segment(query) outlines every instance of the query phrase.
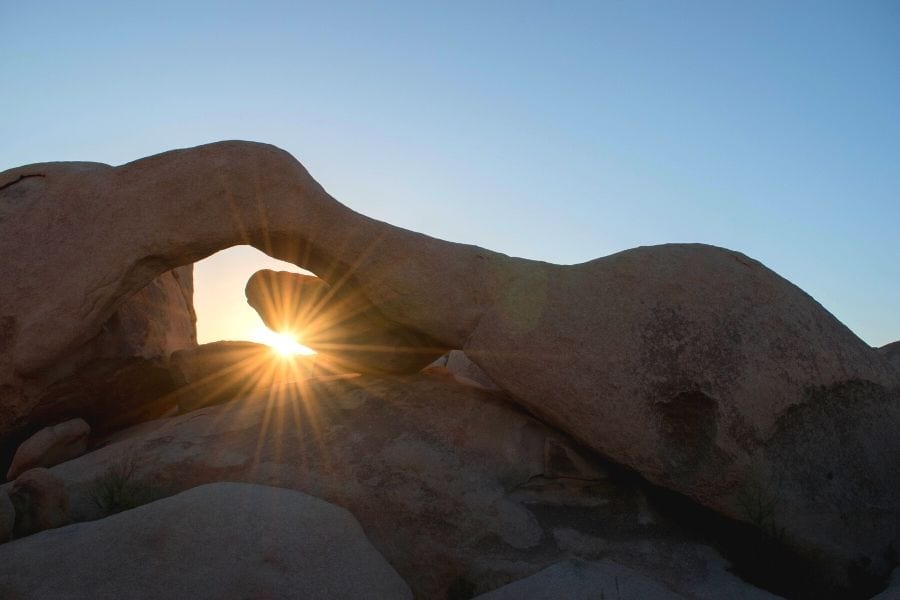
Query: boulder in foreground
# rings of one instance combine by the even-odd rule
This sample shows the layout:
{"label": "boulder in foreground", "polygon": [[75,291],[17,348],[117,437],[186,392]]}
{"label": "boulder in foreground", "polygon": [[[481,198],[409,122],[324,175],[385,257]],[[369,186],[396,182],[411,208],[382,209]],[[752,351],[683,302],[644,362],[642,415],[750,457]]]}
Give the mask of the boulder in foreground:
{"label": "boulder in foreground", "polygon": [[183,598],[221,600],[256,598],[361,598],[412,599],[410,589],[368,541],[352,514],[341,508],[295,491],[249,484],[219,483],[194,488],[178,495],[100,520],[67,526],[0,546],[0,597],[33,600],[64,597],[70,600]]}
{"label": "boulder in foreground", "polygon": [[678,527],[641,488],[577,446],[567,436],[544,425],[499,394],[456,383],[447,377],[421,375],[307,380],[295,385],[276,384],[271,388],[230,402],[151,422],[121,433],[97,450],[52,469],[67,484],[75,520],[98,518],[97,482],[122,469],[124,456],[132,467],[124,496],[131,497],[151,488],[170,494],[198,485],[224,480],[279,486],[304,492],[347,508],[363,526],[368,537],[420,598],[460,597],[462,590],[480,594],[530,575],[566,557],[606,558],[654,579],[691,599],[720,600],[717,589],[735,589],[751,597],[754,588],[728,572],[729,564],[695,535]]}
{"label": "boulder in foreground", "polygon": [[72,419],[51,427],[44,428],[25,441],[17,450],[7,474],[7,479],[12,480],[22,473],[34,467],[50,467],[83,454],[87,448],[91,428],[83,419]]}

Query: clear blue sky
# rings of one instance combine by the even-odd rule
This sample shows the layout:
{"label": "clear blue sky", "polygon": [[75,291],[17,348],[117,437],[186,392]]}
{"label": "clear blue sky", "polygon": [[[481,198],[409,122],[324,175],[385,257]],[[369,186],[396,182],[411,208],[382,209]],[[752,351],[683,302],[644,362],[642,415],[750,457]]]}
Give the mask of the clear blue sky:
{"label": "clear blue sky", "polygon": [[[271,142],[293,153],[336,198],[367,215],[446,239],[474,243],[514,255],[566,263],[579,262],[635,246],[672,242],[704,242],[744,251],[799,285],[873,346],[900,338],[900,1],[800,2],[321,2],[22,2],[0,1],[0,169],[46,160],[93,160],[117,164],[168,149],[233,138]],[[247,260],[225,256],[215,272],[238,273]]]}

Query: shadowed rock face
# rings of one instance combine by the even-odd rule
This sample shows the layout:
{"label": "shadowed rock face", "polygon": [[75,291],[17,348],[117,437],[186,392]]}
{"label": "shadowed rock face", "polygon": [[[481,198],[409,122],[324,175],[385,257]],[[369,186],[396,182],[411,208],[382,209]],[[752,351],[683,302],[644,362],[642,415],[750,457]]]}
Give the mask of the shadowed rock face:
{"label": "shadowed rock face", "polygon": [[900,341],[895,341],[879,348],[878,351],[884,358],[894,366],[898,373],[900,373]]}
{"label": "shadowed rock face", "polygon": [[[592,448],[666,486],[736,519],[754,522],[747,497],[772,507],[769,517],[791,542],[833,563],[841,579],[856,562],[880,574],[887,570],[889,544],[897,542],[900,450],[890,434],[900,422],[900,400],[887,390],[898,383],[893,367],[806,294],[759,263],[733,251],[701,245],[670,245],[638,248],[579,265],[563,266],[512,258],[479,248],[441,241],[364,217],[333,200],[292,156],[272,146],[245,142],[225,142],[160,154],[118,167],[89,163],[40,163],[0,173],[0,332],[0,401],[3,407],[0,432],[11,432],[26,424],[36,391],[53,379],[57,362],[93,337],[123,300],[161,273],[235,244],[248,244],[310,270],[341,294],[353,294],[362,314],[378,314],[389,331],[405,331],[443,348],[461,348],[492,380],[528,409]],[[840,472],[817,473],[797,457],[841,451]],[[818,405],[826,402],[828,421],[848,422],[839,441],[820,437]],[[839,402],[856,381],[868,392],[862,405]],[[825,497],[804,493],[812,486],[832,486]],[[864,532],[855,527],[861,521],[873,524]]]}
{"label": "shadowed rock face", "polygon": [[138,357],[150,359],[160,357],[165,358],[174,351],[196,346],[196,317],[193,307],[193,265],[187,265],[162,274],[122,304],[104,325],[99,335],[87,345],[92,358],[107,358]]}
{"label": "shadowed rock face", "polygon": [[0,593],[6,598],[33,600],[48,598],[86,599],[109,598],[155,599],[162,597],[228,600],[247,598],[288,598],[292,597],[412,599],[412,593],[396,572],[371,545],[356,520],[344,509],[297,492],[264,486],[233,483],[213,483],[92,523],[80,523],[0,546]]}

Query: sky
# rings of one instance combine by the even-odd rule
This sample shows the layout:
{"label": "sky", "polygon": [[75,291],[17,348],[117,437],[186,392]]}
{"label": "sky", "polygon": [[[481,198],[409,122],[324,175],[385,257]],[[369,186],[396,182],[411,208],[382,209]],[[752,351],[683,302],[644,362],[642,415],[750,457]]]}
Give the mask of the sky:
{"label": "sky", "polygon": [[[479,245],[508,254],[561,263],[577,263],[637,246],[676,242],[701,242],[738,250],[754,257],[805,290],[867,342],[876,346],[900,339],[900,1],[803,2],[559,2],[178,2],[0,1],[0,170],[34,162],[79,159],[119,164],[162,151],[226,139],[270,142],[291,152],[334,197],[365,215],[445,239]],[[237,247],[196,265],[196,300],[200,341],[246,338],[260,323],[244,302],[243,284],[256,268],[285,268],[251,249]]]}

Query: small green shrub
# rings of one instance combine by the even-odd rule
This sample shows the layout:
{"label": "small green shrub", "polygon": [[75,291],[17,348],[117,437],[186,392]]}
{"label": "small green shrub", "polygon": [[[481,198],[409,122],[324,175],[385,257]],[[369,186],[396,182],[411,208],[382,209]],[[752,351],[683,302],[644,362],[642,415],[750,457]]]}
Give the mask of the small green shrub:
{"label": "small green shrub", "polygon": [[113,465],[102,475],[95,479],[91,495],[93,501],[105,516],[113,514],[143,505],[161,497],[159,490],[136,478],[137,462],[132,456]]}
{"label": "small green shrub", "polygon": [[772,492],[760,485],[749,485],[739,492],[737,499],[746,520],[753,525],[761,536],[770,541],[781,543],[785,537],[785,528],[778,525],[776,517],[778,505],[778,500]]}

